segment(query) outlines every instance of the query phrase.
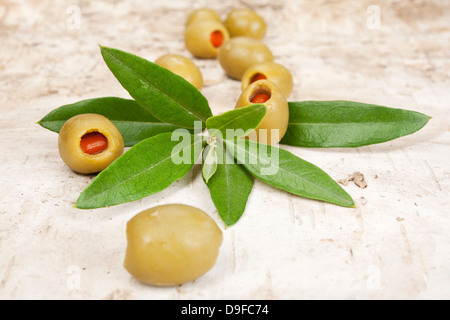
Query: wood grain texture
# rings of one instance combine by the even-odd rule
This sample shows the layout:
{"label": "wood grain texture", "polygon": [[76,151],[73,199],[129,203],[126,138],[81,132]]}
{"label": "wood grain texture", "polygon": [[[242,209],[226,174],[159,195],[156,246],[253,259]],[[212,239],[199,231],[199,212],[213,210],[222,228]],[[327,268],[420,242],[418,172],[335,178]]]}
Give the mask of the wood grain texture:
{"label": "wood grain texture", "polygon": [[[6,1],[0,2],[0,130],[2,138],[0,142],[0,298],[6,299],[310,299],[450,298],[450,221],[449,217],[450,169],[449,99],[450,75],[450,1],[433,0],[423,1],[268,1],[224,0],[219,3],[210,1],[146,1],[137,6],[135,1]],[[305,149],[285,146],[288,150],[323,169],[335,180],[345,179],[355,172],[361,172],[368,183],[365,189],[351,183],[343,187],[355,199],[356,209],[349,209],[296,197],[256,181],[245,212],[239,223],[228,229],[223,228],[197,164],[189,174],[162,192],[135,202],[109,208],[81,211],[72,206],[92,177],[72,173],[59,158],[56,134],[40,127],[36,122],[56,107],[84,99],[106,96],[129,97],[102,61],[98,44],[118,48],[152,60],[168,52],[190,56],[183,43],[184,22],[191,9],[209,5],[223,17],[234,7],[251,7],[267,19],[268,27],[264,41],[272,50],[277,61],[292,70],[295,86],[289,100],[351,100],[414,110],[433,117],[420,132],[387,143],[354,149]],[[215,267],[196,281],[174,288],[154,288],[137,283],[123,268],[126,222],[143,209],[165,203],[183,203],[197,206],[210,214],[224,230],[224,241]],[[240,92],[240,83],[226,77],[217,61],[193,59],[203,73],[205,86],[202,90],[215,115],[233,109]],[[380,13],[379,26],[374,18],[375,3]]]}

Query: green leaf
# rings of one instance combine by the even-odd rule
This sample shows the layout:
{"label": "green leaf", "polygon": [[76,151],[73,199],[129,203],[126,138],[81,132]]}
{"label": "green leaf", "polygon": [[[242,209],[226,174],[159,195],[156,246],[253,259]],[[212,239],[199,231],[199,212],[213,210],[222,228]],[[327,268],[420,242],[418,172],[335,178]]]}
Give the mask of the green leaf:
{"label": "green leaf", "polygon": [[[254,104],[249,106],[236,109],[229,111],[217,116],[210,117],[206,122],[206,126],[210,135],[215,136],[220,135],[220,138],[234,139],[244,136],[258,127],[266,114],[267,110],[266,106],[259,104]],[[236,134],[230,137],[227,134],[227,130],[232,130]]]}
{"label": "green leaf", "polygon": [[228,150],[233,153],[234,157],[253,175],[259,179],[275,187],[300,196],[323,201],[346,207],[354,207],[354,202],[344,189],[326,173],[323,170],[285,150],[276,147],[242,139],[233,141],[225,141]]}
{"label": "green leaf", "polygon": [[111,48],[101,47],[101,53],[107,65],[114,75],[122,85],[136,101],[148,110],[154,116],[163,122],[172,124],[186,128],[194,128],[196,120],[204,123],[212,114],[207,99],[196,88],[183,78],[166,69],[140,57],[126,52]]}
{"label": "green leaf", "polygon": [[171,132],[179,127],[171,124],[163,123],[150,114],[149,112],[133,100],[126,99],[115,97],[103,97],[80,101],[72,104],[62,106],[52,111],[38,122],[42,127],[58,133],[65,122],[72,117],[80,114],[91,113],[99,114],[104,116],[113,122],[121,133],[126,147],[131,146],[149,137],[165,132]]}
{"label": "green leaf", "polygon": [[202,148],[202,137],[189,134],[187,130],[182,136],[182,141],[172,141],[172,133],[163,133],[140,142],[126,152],[103,171],[87,186],[78,199],[75,206],[82,209],[100,208],[137,200],[163,190],[188,173],[200,155]]}
{"label": "green leaf", "polygon": [[204,150],[203,162],[202,163],[202,174],[205,181],[208,182],[211,177],[213,176],[217,169],[217,165],[218,161],[216,149],[215,142],[211,144],[208,144]]}
{"label": "green leaf", "polygon": [[209,189],[212,200],[222,220],[227,227],[231,226],[238,222],[245,210],[248,199],[253,187],[253,178],[247,170],[241,165],[236,163],[235,159],[225,149],[221,141],[220,146],[217,148],[218,158],[223,160],[218,163],[216,172],[209,180],[206,184]]}
{"label": "green leaf", "polygon": [[427,115],[417,112],[349,101],[306,101],[302,102],[289,102],[289,110],[290,114],[288,130],[280,143],[283,144],[304,147],[324,148],[337,147],[357,147],[389,141],[415,132],[422,128],[430,119]]}

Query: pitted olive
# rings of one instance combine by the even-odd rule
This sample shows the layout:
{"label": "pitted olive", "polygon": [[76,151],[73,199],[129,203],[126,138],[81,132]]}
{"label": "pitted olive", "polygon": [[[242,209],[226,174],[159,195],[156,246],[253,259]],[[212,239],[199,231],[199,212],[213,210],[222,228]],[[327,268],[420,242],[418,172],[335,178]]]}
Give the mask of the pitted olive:
{"label": "pitted olive", "polygon": [[222,21],[219,15],[215,10],[208,8],[201,8],[191,12],[188,16],[187,20],[186,21],[186,26],[197,21],[204,20],[213,20],[221,23]]}
{"label": "pitted olive", "polygon": [[225,26],[230,33],[230,37],[243,36],[248,36],[253,37],[258,39],[262,39],[266,32],[266,24],[263,18],[254,11],[254,10],[242,8],[231,10],[224,23]]}
{"label": "pitted olive", "polygon": [[235,79],[240,80],[247,69],[253,65],[267,61],[273,61],[274,59],[272,52],[262,41],[251,37],[241,36],[232,38],[223,45],[219,50],[218,59],[225,72],[231,77]]}
{"label": "pitted olive", "polygon": [[166,54],[156,59],[155,63],[165,68],[182,77],[193,85],[199,90],[201,90],[203,86],[203,80],[202,73],[192,60],[188,58],[181,55],[175,54]]}
{"label": "pitted olive", "polygon": [[143,211],[132,218],[127,224],[126,230],[128,242],[124,264],[127,271],[138,280],[149,285],[162,286],[173,286],[192,281],[209,271],[215,264],[222,241],[222,232],[213,219],[203,211],[191,206],[178,204],[160,205]]}

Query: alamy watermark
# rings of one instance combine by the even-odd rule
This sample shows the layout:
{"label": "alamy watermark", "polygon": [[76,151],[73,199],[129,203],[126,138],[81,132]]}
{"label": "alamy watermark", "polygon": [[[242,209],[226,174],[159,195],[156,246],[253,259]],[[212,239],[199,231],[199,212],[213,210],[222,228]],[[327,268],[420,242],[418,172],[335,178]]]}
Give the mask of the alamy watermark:
{"label": "alamy watermark", "polygon": [[367,7],[366,12],[368,16],[367,20],[366,21],[366,25],[369,30],[377,30],[381,29],[381,10],[379,6],[377,5],[371,5]]}
{"label": "alamy watermark", "polygon": [[380,268],[376,265],[370,265],[367,270],[367,276],[366,285],[369,290],[380,290],[381,288],[381,272]]}
{"label": "alamy watermark", "polygon": [[75,5],[71,5],[67,7],[66,12],[67,16],[66,23],[66,27],[70,30],[79,30],[81,27],[81,10],[79,6]]}
{"label": "alamy watermark", "polygon": [[79,266],[75,265],[71,265],[67,268],[66,272],[67,274],[66,285],[69,290],[80,290],[81,286],[81,269]]}

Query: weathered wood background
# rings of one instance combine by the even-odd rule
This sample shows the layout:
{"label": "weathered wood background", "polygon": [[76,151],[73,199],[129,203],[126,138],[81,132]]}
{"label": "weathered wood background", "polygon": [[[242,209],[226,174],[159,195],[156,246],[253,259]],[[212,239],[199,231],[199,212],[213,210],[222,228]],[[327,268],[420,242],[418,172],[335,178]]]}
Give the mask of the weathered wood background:
{"label": "weathered wood background", "polygon": [[[0,170],[0,299],[192,299],[391,299],[450,298],[450,233],[449,183],[450,1],[413,1],[267,1],[80,1],[24,1],[2,0],[0,4]],[[265,40],[279,62],[287,66],[293,73],[296,88],[289,100],[352,100],[420,111],[433,117],[424,129],[414,134],[388,143],[353,149],[308,149],[285,147],[290,151],[322,168],[337,180],[344,180],[356,172],[363,173],[368,187],[361,188],[351,182],[343,186],[355,200],[357,209],[348,209],[292,196],[257,181],[242,220],[234,227],[224,230],[224,240],[216,266],[195,282],[172,288],[156,288],[143,285],[134,280],[122,266],[126,246],[125,223],[140,210],[159,204],[182,203],[196,206],[208,212],[223,229],[197,165],[187,176],[159,194],[134,202],[110,208],[84,211],[73,208],[74,202],[91,178],[73,173],[61,162],[57,147],[57,135],[38,126],[36,122],[55,107],[83,99],[104,96],[129,97],[106,67],[99,52],[98,44],[119,48],[152,60],[169,51],[190,56],[184,47],[183,36],[185,18],[191,10],[203,6],[214,8],[224,17],[234,7],[251,7],[267,19],[268,30]],[[206,86],[202,91],[209,101],[214,115],[232,109],[240,91],[240,84],[226,77],[216,60],[195,60],[204,75]]]}

